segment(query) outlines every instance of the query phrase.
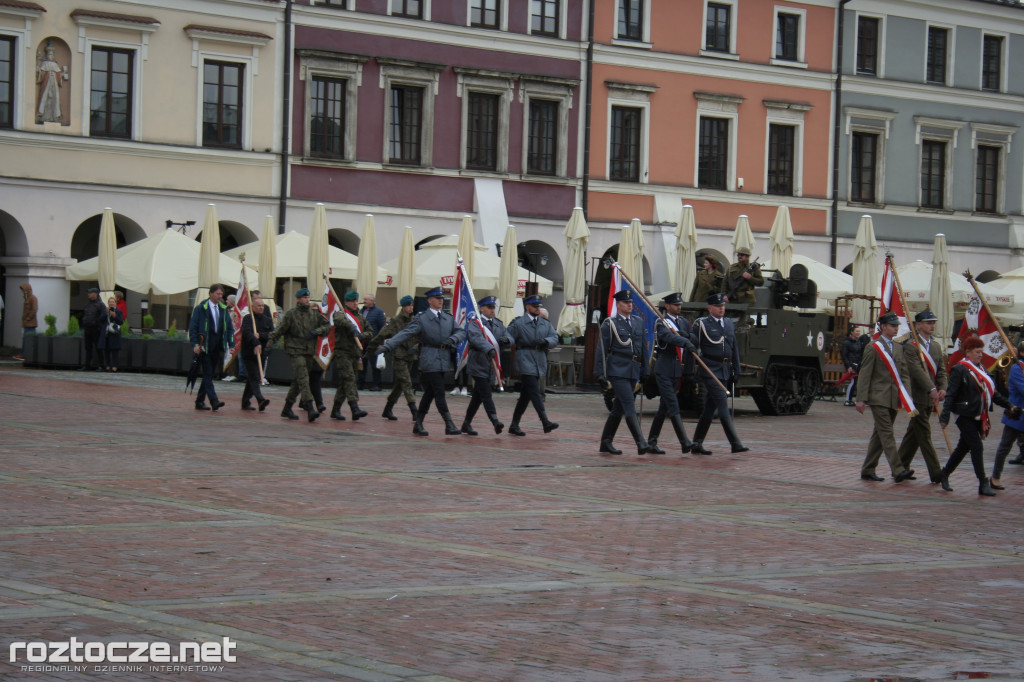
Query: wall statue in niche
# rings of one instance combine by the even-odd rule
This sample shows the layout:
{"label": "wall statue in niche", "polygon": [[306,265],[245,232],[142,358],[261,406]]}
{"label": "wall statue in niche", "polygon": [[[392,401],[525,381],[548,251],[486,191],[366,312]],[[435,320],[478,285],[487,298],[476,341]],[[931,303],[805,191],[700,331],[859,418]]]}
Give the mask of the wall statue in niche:
{"label": "wall statue in niche", "polygon": [[71,95],[70,76],[71,54],[67,44],[58,38],[51,37],[44,40],[37,51],[36,87],[37,93],[36,123],[55,122],[65,126],[70,125],[70,107]]}

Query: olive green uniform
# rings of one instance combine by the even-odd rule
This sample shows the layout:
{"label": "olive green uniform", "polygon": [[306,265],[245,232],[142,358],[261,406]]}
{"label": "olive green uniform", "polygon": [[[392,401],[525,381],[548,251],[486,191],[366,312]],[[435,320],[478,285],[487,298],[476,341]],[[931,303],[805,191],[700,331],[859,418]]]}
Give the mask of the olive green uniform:
{"label": "olive green uniform", "polygon": [[689,301],[705,303],[709,294],[721,292],[724,281],[724,275],[717,271],[700,270],[697,274]]}
{"label": "olive green uniform", "polygon": [[[418,337],[412,337],[394,348],[392,352],[394,381],[392,390],[387,399],[388,403],[395,403],[402,394],[409,403],[415,403],[416,399],[412,389],[411,368],[418,356],[419,341]],[[385,327],[372,339],[367,349],[367,356],[372,358],[378,346],[404,329],[413,319],[415,315],[406,315],[403,311],[389,320]]]}
{"label": "olive green uniform", "polygon": [[[722,293],[728,295],[730,303],[736,303],[752,305],[755,303],[755,287],[764,285],[764,278],[758,265],[749,263],[745,266],[738,261],[729,267],[723,283]],[[753,264],[750,280],[743,278],[743,273]]]}
{"label": "olive green uniform", "polygon": [[[310,389],[309,378],[310,372],[316,365],[315,353],[318,342],[316,336],[323,336],[329,332],[330,325],[327,319],[316,307],[299,303],[287,312],[279,325],[269,336],[269,344],[273,345],[279,338],[284,338],[284,349],[291,362],[293,374],[293,379],[286,397],[286,403],[293,404],[297,397],[301,398],[300,406],[314,399]],[[315,336],[309,338],[311,332],[315,332]]]}
{"label": "olive green uniform", "polygon": [[[358,402],[357,377],[360,361],[363,351],[362,344],[372,338],[373,332],[365,317],[357,312],[341,310],[333,314],[334,333],[335,337],[334,356],[338,377],[338,386],[334,400],[336,404],[347,401],[351,404]],[[355,325],[349,315],[356,317],[359,327]]]}

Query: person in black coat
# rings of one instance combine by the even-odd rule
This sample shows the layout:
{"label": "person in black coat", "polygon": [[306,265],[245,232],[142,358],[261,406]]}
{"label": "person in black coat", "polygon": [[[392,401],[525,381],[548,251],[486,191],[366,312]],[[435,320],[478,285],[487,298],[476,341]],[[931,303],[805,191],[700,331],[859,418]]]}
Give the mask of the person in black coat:
{"label": "person in black coat", "polygon": [[268,352],[269,344],[269,336],[274,330],[273,318],[266,310],[265,304],[261,297],[253,297],[251,306],[251,310],[241,321],[241,342],[240,357],[245,366],[245,375],[246,385],[242,395],[241,410],[253,410],[251,399],[255,396],[260,413],[265,410],[270,401],[263,396],[261,389],[261,365],[264,354]]}
{"label": "person in black coat", "polygon": [[640,317],[632,314],[633,309],[632,290],[622,289],[615,294],[616,312],[601,323],[597,354],[595,358],[594,372],[603,388],[613,391],[615,400],[601,434],[599,452],[615,455],[623,453],[613,445],[613,439],[620,423],[624,418],[637,447],[638,454],[649,453],[649,446],[641,430],[635,407],[635,393],[648,374],[647,359],[649,354],[644,324]]}
{"label": "person in black coat", "polygon": [[660,394],[659,408],[652,422],[648,438],[648,452],[655,454],[665,454],[658,446],[658,439],[664,422],[667,418],[673,427],[684,454],[690,452],[692,444],[687,438],[680,413],[677,395],[678,388],[683,374],[683,365],[686,352],[693,351],[695,347],[690,339],[690,322],[680,316],[682,304],[681,293],[670,293],[664,300],[666,315],[655,322],[655,337],[657,357],[653,370]]}
{"label": "person in black coat", "polygon": [[947,428],[951,412],[957,415],[956,424],[960,431],[960,439],[938,477],[943,490],[952,491],[948,479],[969,450],[975,473],[979,481],[979,495],[992,496],[996,494],[986,476],[984,464],[982,439],[989,433],[989,416],[993,403],[1009,409],[1010,416],[1020,416],[1021,409],[1011,404],[1008,399],[997,391],[994,381],[979,364],[983,354],[984,343],[978,336],[971,336],[962,342],[963,360],[950,369],[948,386],[939,421],[942,429]]}
{"label": "person in black coat", "polygon": [[93,355],[95,351],[97,362],[96,371],[103,371],[103,360],[102,353],[98,346],[101,332],[107,323],[107,309],[99,299],[99,289],[94,287],[88,289],[88,299],[82,316],[81,327],[83,332],[84,352],[84,363],[80,370],[93,369]]}
{"label": "person in black coat", "polygon": [[854,326],[850,328],[848,336],[843,342],[841,349],[841,359],[846,370],[854,373],[846,392],[845,406],[854,406],[855,402],[852,398],[856,395],[857,373],[859,370],[864,348],[866,344],[861,343],[861,333],[859,328]]}
{"label": "person in black coat", "polygon": [[115,297],[109,297],[108,303],[106,324],[101,327],[99,341],[97,345],[99,352],[102,353],[101,362],[107,371],[118,372],[119,354],[121,347],[121,332],[120,328],[124,321],[122,310],[117,307]]}

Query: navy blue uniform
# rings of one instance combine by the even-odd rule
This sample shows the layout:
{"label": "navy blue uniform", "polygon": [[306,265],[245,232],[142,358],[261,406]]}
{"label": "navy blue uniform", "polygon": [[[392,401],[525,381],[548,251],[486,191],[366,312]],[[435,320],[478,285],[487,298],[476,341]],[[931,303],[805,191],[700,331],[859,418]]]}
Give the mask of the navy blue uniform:
{"label": "navy blue uniform", "polygon": [[639,455],[647,452],[648,446],[641,433],[635,407],[634,397],[636,384],[646,378],[648,350],[644,324],[638,315],[630,315],[627,319],[617,314],[605,319],[601,325],[594,372],[602,383],[610,384],[615,400],[601,436],[601,453],[622,454],[612,446],[612,440],[620,422],[624,417],[637,445]]}
{"label": "navy blue uniform", "polygon": [[703,454],[711,454],[701,446],[716,412],[734,452],[745,450],[736,432],[728,406],[728,395],[708,374],[709,369],[725,387],[731,386],[740,368],[740,359],[733,321],[724,317],[718,320],[709,315],[697,319],[692,326],[691,339],[708,369],[698,368],[698,374],[705,388],[705,406],[694,434],[693,451]]}
{"label": "navy blue uniform", "polygon": [[659,408],[652,422],[648,438],[649,451],[659,454],[662,452],[657,444],[664,421],[668,419],[672,424],[684,453],[689,452],[692,445],[686,435],[680,415],[677,393],[683,372],[683,365],[688,353],[695,348],[690,339],[690,322],[684,318],[666,314],[664,318],[657,321],[655,325],[655,337],[657,357],[654,366],[654,373],[660,395]]}

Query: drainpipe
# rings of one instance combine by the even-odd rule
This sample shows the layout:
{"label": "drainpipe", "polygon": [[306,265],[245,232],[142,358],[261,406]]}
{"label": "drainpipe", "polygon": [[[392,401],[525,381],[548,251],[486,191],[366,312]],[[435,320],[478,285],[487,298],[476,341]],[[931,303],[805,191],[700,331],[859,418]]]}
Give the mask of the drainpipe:
{"label": "drainpipe", "polygon": [[589,176],[591,137],[592,83],[593,76],[595,0],[590,0],[588,4],[588,40],[586,60],[586,83],[585,106],[583,172],[582,176],[581,201],[584,217],[588,219]]}
{"label": "drainpipe", "polygon": [[835,102],[833,128],[832,174],[831,229],[830,267],[837,269],[838,249],[838,217],[840,136],[841,128],[842,106],[843,43],[844,25],[844,8],[851,0],[840,0],[838,7],[837,34],[836,44],[837,54],[836,63]]}
{"label": "drainpipe", "polygon": [[293,67],[292,48],[292,8],[293,0],[286,0],[284,20],[285,42],[284,48],[282,113],[281,142],[281,168],[279,196],[279,234],[284,234],[286,230],[286,221],[289,175],[290,122],[291,82],[291,75]]}

